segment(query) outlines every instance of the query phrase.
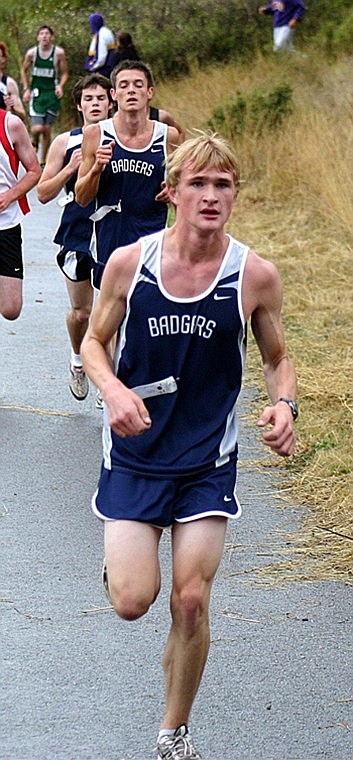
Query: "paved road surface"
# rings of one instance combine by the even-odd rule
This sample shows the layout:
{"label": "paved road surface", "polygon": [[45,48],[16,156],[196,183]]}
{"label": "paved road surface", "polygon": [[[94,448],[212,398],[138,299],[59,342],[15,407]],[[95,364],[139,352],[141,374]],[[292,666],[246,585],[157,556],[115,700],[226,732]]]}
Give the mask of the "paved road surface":
{"label": "paved road surface", "polygon": [[[168,628],[169,538],[165,535],[160,548],[165,581],[159,598],[145,619],[132,623],[120,622],[110,609],[101,588],[102,527],[90,512],[90,498],[96,484],[100,463],[100,413],[94,408],[94,392],[81,404],[72,399],[67,387],[68,342],[65,329],[66,293],[62,277],[56,265],[51,241],[60,210],[55,202],[41,208],[32,192],[33,213],[24,222],[26,261],[25,300],[23,314],[14,324],[1,319],[0,423],[1,453],[0,536],[1,560],[0,616],[1,648],[0,757],[4,760],[150,760],[162,711],[163,695],[160,659]],[[250,571],[253,566],[269,561],[272,547],[286,544],[282,533],[298,525],[299,510],[289,508],[283,513],[275,499],[276,484],[273,473],[255,471],[246,463],[260,454],[257,433],[244,428],[239,489],[245,516],[229,528],[227,549],[215,587],[212,605],[212,641],[209,661],[192,717],[193,738],[207,760],[350,760],[353,754],[351,630],[349,624],[351,589],[342,583],[309,583],[264,587]]]}

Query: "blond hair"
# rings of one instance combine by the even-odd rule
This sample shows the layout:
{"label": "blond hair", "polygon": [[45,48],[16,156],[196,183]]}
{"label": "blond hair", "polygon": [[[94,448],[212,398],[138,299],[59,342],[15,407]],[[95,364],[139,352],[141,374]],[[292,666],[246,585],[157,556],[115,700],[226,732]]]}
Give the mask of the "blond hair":
{"label": "blond hair", "polygon": [[226,140],[217,133],[198,130],[194,130],[196,135],[184,141],[173,153],[169,155],[166,161],[167,177],[167,184],[172,187],[176,187],[180,180],[181,173],[186,164],[193,163],[193,169],[197,172],[203,169],[207,166],[211,166],[221,171],[228,171],[232,173],[235,187],[238,188],[240,179],[238,163],[231,145]]}

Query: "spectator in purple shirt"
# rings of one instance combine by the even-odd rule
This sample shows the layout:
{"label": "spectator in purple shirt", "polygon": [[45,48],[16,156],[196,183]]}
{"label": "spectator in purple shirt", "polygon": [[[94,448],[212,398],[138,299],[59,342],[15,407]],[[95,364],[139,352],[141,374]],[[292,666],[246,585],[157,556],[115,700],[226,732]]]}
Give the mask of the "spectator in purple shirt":
{"label": "spectator in purple shirt", "polygon": [[94,13],[89,15],[89,23],[92,37],[85,63],[84,68],[88,71],[101,74],[109,78],[111,72],[114,64],[113,60],[115,52],[115,41],[113,33],[109,28],[104,25],[104,19],[102,15],[98,13]]}
{"label": "spectator in purple shirt", "polygon": [[280,0],[274,0],[258,8],[258,12],[262,15],[273,15],[273,27],[274,51],[276,52],[284,50],[289,51],[293,49],[293,41],[295,30],[297,23],[303,19],[306,11],[306,6],[302,0],[287,0],[283,2]]}

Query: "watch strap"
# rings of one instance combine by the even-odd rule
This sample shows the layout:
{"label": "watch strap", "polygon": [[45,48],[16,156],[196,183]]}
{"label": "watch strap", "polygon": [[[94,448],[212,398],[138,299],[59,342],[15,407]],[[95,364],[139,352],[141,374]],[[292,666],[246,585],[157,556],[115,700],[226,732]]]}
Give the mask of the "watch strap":
{"label": "watch strap", "polygon": [[275,403],[276,404],[280,402],[284,402],[290,407],[292,414],[294,420],[296,420],[298,416],[298,408],[297,404],[295,400],[283,397],[279,397]]}

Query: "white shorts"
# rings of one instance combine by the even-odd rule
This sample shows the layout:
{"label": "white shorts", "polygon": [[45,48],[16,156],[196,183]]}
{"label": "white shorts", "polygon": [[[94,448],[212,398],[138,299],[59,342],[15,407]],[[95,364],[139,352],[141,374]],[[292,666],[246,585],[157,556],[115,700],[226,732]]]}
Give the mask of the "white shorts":
{"label": "white shorts", "polygon": [[294,29],[287,25],[282,26],[274,28],[273,32],[274,46],[274,52],[277,52],[281,50],[292,50],[293,48]]}

